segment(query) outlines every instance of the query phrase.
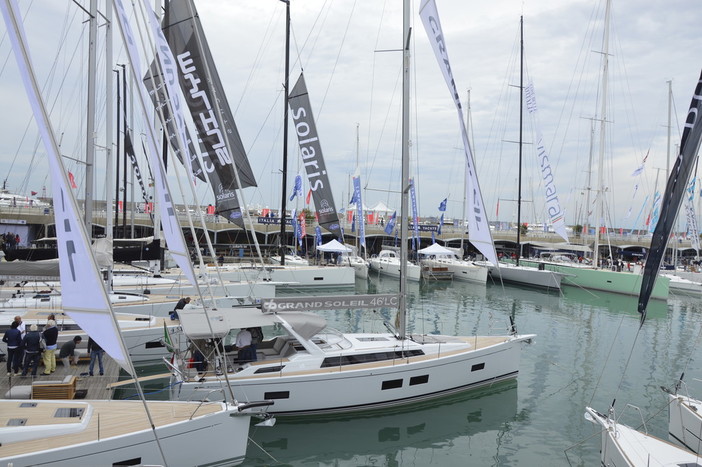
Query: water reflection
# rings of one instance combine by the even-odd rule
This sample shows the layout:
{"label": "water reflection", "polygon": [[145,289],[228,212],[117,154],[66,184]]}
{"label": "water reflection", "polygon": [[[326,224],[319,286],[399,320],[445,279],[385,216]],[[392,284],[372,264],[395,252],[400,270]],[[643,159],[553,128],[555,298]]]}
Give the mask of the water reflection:
{"label": "water reflection", "polygon": [[[435,401],[389,410],[368,412],[354,415],[309,419],[280,418],[274,427],[252,427],[245,465],[300,465],[312,463],[320,465],[428,465],[436,462],[435,456],[446,457],[453,450],[463,450],[464,446],[473,445],[472,449],[489,449],[493,455],[499,452],[502,440],[511,427],[510,422],[520,418],[517,412],[517,383],[513,381],[477,391],[471,391]],[[453,452],[454,461],[459,453]]]}

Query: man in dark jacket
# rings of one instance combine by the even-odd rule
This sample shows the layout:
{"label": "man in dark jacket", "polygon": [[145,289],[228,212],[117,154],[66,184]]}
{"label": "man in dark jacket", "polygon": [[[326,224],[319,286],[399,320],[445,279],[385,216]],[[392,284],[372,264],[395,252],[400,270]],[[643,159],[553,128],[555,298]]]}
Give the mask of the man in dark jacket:
{"label": "man in dark jacket", "polygon": [[22,376],[26,376],[31,366],[32,372],[32,376],[36,376],[40,355],[41,357],[41,335],[36,324],[32,324],[22,341],[25,352],[24,366],[23,367]]}
{"label": "man in dark jacket", "polygon": [[189,304],[192,298],[188,297],[184,297],[179,300],[176,305],[174,309],[170,314],[170,318],[171,320],[175,320],[179,319],[178,310],[180,310],[184,309],[185,305]]}
{"label": "man in dark jacket", "polygon": [[19,324],[14,320],[11,325],[11,328],[6,331],[2,339],[7,345],[7,371],[9,375],[12,370],[16,376],[20,369],[23,352],[22,343],[22,333],[18,328]]}

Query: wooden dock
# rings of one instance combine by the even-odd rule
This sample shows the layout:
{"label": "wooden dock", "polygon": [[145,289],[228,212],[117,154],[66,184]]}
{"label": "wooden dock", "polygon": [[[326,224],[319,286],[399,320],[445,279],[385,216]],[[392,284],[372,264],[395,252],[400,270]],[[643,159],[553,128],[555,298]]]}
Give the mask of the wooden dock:
{"label": "wooden dock", "polygon": [[61,381],[72,374],[77,380],[76,387],[77,397],[96,400],[111,399],[113,395],[111,390],[107,386],[118,381],[120,374],[120,366],[105,353],[103,357],[104,375],[100,376],[97,361],[94,368],[94,376],[89,376],[89,359],[85,358],[75,366],[65,367],[57,357],[57,366],[55,372],[50,375],[42,375],[44,368],[42,364],[38,366],[37,376],[33,377],[29,374],[25,377],[18,375],[9,376],[6,372],[6,363],[2,361],[0,369],[0,397],[4,398],[11,397],[14,391],[14,398],[21,394],[27,394],[29,386],[35,381]]}

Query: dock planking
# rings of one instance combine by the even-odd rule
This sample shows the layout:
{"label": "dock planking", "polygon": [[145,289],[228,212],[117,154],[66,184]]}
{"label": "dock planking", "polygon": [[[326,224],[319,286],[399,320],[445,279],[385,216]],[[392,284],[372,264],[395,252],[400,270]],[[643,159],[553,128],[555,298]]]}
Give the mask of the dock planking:
{"label": "dock planking", "polygon": [[29,373],[26,377],[10,375],[5,372],[6,362],[0,363],[0,397],[4,397],[9,391],[18,386],[31,386],[33,381],[55,381],[62,380],[67,376],[74,375],[77,380],[76,391],[81,392],[86,391],[85,399],[112,399],[112,391],[106,388],[111,383],[118,381],[120,374],[120,366],[105,353],[103,357],[104,375],[100,376],[97,361],[94,368],[94,376],[88,376],[89,368],[89,359],[84,359],[75,366],[64,367],[61,360],[57,359],[56,371],[50,375],[42,375],[44,368],[41,362],[38,368],[37,376],[33,377]]}

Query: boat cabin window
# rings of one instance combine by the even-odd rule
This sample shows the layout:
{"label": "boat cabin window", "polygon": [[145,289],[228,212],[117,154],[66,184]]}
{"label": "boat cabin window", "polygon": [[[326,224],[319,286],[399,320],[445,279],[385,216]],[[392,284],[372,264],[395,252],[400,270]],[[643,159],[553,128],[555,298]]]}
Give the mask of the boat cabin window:
{"label": "boat cabin window", "polygon": [[355,355],[348,355],[333,357],[326,357],[322,363],[321,368],[367,363],[392,360],[424,355],[423,350],[412,350],[408,351],[381,352]]}

